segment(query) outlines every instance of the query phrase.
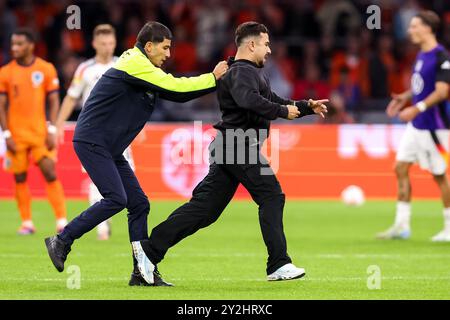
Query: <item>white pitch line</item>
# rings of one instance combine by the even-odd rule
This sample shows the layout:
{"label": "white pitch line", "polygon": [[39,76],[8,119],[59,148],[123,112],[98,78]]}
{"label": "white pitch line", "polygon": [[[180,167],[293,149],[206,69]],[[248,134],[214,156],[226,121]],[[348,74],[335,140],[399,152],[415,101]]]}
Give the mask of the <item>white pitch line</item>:
{"label": "white pitch line", "polygon": [[407,258],[422,259],[435,259],[450,258],[450,254],[418,254],[398,253],[393,254],[321,254],[309,256],[306,255],[303,257],[325,259],[371,259],[375,258],[390,259],[403,259]]}
{"label": "white pitch line", "polygon": [[[169,281],[199,281],[216,282],[220,281],[227,282],[239,282],[243,281],[254,282],[267,282],[267,280],[263,278],[208,278],[189,279],[183,278],[170,278]],[[309,277],[307,276],[298,282],[310,281],[315,282],[338,282],[367,281],[367,277],[327,277],[323,278],[317,277]],[[395,281],[400,280],[409,281],[413,280],[428,281],[435,281],[450,280],[450,275],[448,276],[420,276],[414,277],[392,276],[385,276],[381,277],[381,280],[391,280]],[[63,278],[6,278],[1,281],[23,282],[27,282],[31,281],[36,282],[40,281],[45,282],[64,282],[67,280]],[[130,279],[127,277],[118,277],[96,278],[92,278],[86,279],[82,277],[80,281],[93,282],[118,281],[126,281]]]}
{"label": "white pitch line", "polygon": [[[298,256],[301,259],[370,259],[376,258],[389,259],[404,259],[408,258],[417,259],[441,259],[450,258],[450,254],[423,254],[394,253],[390,254],[316,254],[310,255],[306,254]],[[168,254],[172,257],[208,257],[212,258],[233,257],[253,257],[257,258],[262,257],[263,259],[266,255],[253,253],[187,253],[177,254],[179,253]],[[44,254],[27,254],[5,253],[0,253],[0,258],[35,258],[44,257]],[[72,257],[86,257],[97,256],[97,254],[92,254],[80,253],[76,252]],[[112,257],[130,257],[132,253],[118,253],[110,255]]]}

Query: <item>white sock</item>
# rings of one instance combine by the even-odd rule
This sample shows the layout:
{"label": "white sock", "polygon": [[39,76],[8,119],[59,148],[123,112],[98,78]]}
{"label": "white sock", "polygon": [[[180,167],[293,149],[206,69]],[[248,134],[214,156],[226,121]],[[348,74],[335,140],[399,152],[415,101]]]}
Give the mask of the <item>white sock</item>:
{"label": "white sock", "polygon": [[103,197],[102,196],[98,190],[94,183],[91,182],[89,186],[89,202],[91,206],[96,203],[100,201]]}
{"label": "white sock", "polygon": [[395,226],[400,226],[398,227],[409,229],[410,227],[411,206],[412,205],[408,202],[398,201],[397,203],[397,207],[395,221]]}
{"label": "white sock", "polygon": [[450,206],[449,208],[445,208],[443,209],[444,223],[444,230],[447,230],[445,231],[450,232]]}
{"label": "white sock", "polygon": [[67,224],[67,219],[65,218],[60,218],[59,220],[58,218],[56,222],[58,227],[59,226],[65,227]]}
{"label": "white sock", "polygon": [[22,226],[28,228],[33,228],[34,226],[32,220],[26,220],[22,222]]}
{"label": "white sock", "polygon": [[97,234],[100,235],[105,234],[103,233],[108,233],[110,228],[109,227],[108,220],[106,220],[97,225]]}

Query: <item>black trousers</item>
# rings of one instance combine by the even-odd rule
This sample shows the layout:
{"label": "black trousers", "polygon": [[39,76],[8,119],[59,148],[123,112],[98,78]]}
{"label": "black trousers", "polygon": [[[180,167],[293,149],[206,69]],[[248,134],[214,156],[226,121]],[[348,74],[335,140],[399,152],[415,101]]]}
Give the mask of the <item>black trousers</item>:
{"label": "black trousers", "polygon": [[192,199],[174,211],[168,218],[153,229],[148,240],[141,242],[144,250],[152,262],[156,264],[163,259],[168,249],[183,239],[199,230],[212,224],[217,220],[234,195],[239,183],[243,184],[259,207],[259,219],[262,235],[268,251],[267,274],[270,274],[291,260],[287,253],[287,246],[283,228],[283,210],[285,202],[285,196],[275,175],[261,175],[261,169],[271,170],[267,162],[258,160],[256,164],[211,164],[207,175],[193,190]]}
{"label": "black trousers", "polygon": [[96,226],[124,209],[128,209],[128,225],[130,241],[138,241],[148,238],[147,218],[150,208],[149,202],[128,162],[122,155],[115,158],[104,148],[100,146],[86,143],[74,142],[74,149],[81,163],[87,172],[89,176],[98,189],[103,199],[91,206],[70,222],[59,236],[62,240],[71,245],[74,241]]}

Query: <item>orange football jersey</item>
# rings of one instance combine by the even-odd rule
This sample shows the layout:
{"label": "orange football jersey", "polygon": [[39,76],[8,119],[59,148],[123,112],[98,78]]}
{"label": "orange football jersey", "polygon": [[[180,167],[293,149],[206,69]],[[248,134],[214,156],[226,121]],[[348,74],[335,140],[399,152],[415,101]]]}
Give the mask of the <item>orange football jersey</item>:
{"label": "orange football jersey", "polygon": [[53,91],[59,90],[59,83],[55,67],[50,63],[36,57],[34,61],[31,65],[27,66],[20,65],[14,60],[4,66],[0,70],[0,93],[7,94],[9,104],[8,113],[8,127],[11,132],[15,142],[21,144],[41,144],[45,142],[45,138],[47,134],[46,123],[46,98],[49,93]]}

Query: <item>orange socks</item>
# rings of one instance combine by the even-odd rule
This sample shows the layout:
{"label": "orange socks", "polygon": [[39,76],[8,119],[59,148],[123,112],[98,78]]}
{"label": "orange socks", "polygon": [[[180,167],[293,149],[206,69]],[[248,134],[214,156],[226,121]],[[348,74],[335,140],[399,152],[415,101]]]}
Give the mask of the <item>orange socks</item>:
{"label": "orange socks", "polygon": [[23,222],[27,222],[31,221],[31,195],[28,184],[26,182],[24,183],[16,183],[15,186],[15,196],[20,214],[22,221]]}
{"label": "orange socks", "polygon": [[61,184],[58,179],[54,181],[49,183],[47,183],[46,188],[47,195],[50,203],[54,211],[57,220],[66,218],[66,209],[64,192]]}

